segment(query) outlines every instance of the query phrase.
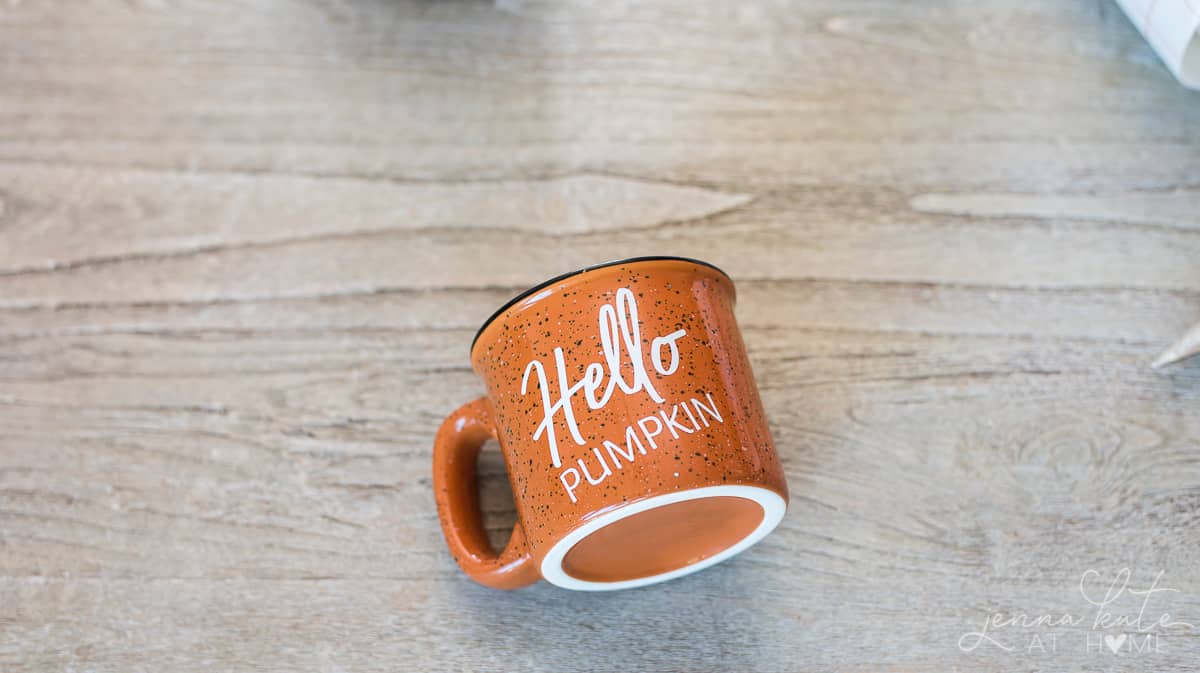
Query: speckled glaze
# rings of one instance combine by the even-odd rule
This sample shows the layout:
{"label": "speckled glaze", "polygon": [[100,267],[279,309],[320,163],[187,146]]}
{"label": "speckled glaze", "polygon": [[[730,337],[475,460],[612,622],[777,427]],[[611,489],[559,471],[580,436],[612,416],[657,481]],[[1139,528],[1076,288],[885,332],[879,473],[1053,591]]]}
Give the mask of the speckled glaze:
{"label": "speckled glaze", "polygon": [[[716,486],[753,486],[786,504],[787,488],[734,314],[735,290],[730,278],[712,266],[680,258],[644,258],[594,267],[539,286],[499,312],[482,328],[470,352],[473,368],[487,384],[487,396],[466,405],[447,418],[434,441],[434,484],[442,526],[457,562],[469,576],[488,586],[512,589],[545,578],[568,588],[604,589],[638,585],[637,577],[619,576],[588,586],[569,586],[573,578],[553,579],[569,546],[562,543],[588,523],[611,521],[620,509],[651,498],[656,502],[717,491]],[[502,447],[520,519],[506,548],[499,555],[489,547],[482,527],[473,472],[479,447],[491,435]],[[688,557],[647,560],[646,566],[680,571],[734,545],[741,538],[702,540],[714,514],[712,508],[680,508],[679,523],[664,522],[661,535],[670,537],[677,524],[690,532]],[[616,559],[652,556],[654,549],[623,548],[619,540],[606,542]],[[594,564],[603,562],[593,544],[586,556]]]}

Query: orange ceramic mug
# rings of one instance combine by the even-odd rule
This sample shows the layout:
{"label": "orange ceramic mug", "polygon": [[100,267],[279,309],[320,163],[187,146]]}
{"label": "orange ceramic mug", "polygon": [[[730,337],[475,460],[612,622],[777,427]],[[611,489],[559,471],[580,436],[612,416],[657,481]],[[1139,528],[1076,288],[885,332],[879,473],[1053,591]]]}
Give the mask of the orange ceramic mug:
{"label": "orange ceramic mug", "polygon": [[[786,509],[787,487],[734,315],[735,288],[729,277],[711,264],[677,257],[643,257],[602,264],[557,277],[522,293],[496,312],[477,333],[471,351],[472,368],[484,379],[489,394],[451,413],[436,435],[433,456],[434,488],[443,532],[456,561],[469,576],[487,586],[512,589],[543,579],[570,590],[604,590],[637,587],[681,576],[723,561],[760,540],[779,523]],[[481,519],[475,477],[477,452],[489,437],[499,440],[520,517],[504,550],[497,554],[489,545]]]}

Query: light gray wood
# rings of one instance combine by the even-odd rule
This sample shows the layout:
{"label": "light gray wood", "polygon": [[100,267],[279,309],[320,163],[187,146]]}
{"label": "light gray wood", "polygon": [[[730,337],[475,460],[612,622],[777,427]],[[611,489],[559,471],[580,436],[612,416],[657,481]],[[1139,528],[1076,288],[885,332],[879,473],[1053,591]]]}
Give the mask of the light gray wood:
{"label": "light gray wood", "polygon": [[[1144,589],[1164,573],[1144,616],[1200,625],[1200,363],[1153,371],[1148,364],[1200,315],[1200,96],[1178,87],[1115,5],[1105,2],[546,2],[246,1],[76,4],[21,2],[0,4],[0,671],[734,670],[741,671],[1192,670],[1200,652],[1200,630],[1156,626],[1160,651],[1140,653],[1086,641],[1134,629],[1092,629],[1095,611],[1078,589],[1089,568],[1109,579],[1129,567],[1131,588]],[[429,476],[430,441],[444,414],[482,391],[466,360],[473,329],[508,296],[545,277],[608,258],[657,253],[698,256],[726,268],[738,282],[740,319],[792,489],[791,510],[776,534],[731,562],[667,585],[608,595],[573,594],[544,585],[505,594],[474,586],[454,567],[438,530]],[[991,631],[1018,651],[960,642],[996,612],[1087,616],[1078,625]],[[502,464],[494,451],[482,459],[482,490],[492,536],[500,544],[515,516]],[[1057,651],[1026,653],[1031,635],[1057,633]],[[1136,614],[1139,602],[1126,592],[1108,611]]]}

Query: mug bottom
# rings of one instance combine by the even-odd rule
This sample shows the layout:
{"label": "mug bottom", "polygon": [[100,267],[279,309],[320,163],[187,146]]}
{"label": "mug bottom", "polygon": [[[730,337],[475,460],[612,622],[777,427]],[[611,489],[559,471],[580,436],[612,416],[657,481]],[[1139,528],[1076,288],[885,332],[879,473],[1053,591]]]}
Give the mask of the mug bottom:
{"label": "mug bottom", "polygon": [[687,490],[640,500],[598,517],[573,531],[553,547],[543,560],[541,570],[545,580],[563,588],[594,591],[630,588],[652,584],[683,576],[718,563],[753,545],[773,530],[782,518],[786,507],[784,499],[771,489],[747,485],[720,485]]}

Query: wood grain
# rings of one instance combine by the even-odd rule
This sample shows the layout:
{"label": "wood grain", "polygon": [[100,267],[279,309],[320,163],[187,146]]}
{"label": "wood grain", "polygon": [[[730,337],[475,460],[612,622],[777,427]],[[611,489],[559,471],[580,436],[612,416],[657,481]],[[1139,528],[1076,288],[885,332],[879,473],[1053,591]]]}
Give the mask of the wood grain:
{"label": "wood grain", "polygon": [[[1200,364],[1153,371],[1147,363],[1200,316],[1200,98],[1176,85],[1116,6],[1106,2],[891,3],[876,0],[738,3],[284,1],[47,3],[28,0],[0,5],[0,671],[436,670],[907,671],[1109,670],[1191,671],[1200,652],[1200,630],[1162,626],[1157,652],[1088,648],[1095,608],[1078,591],[1083,573],[1131,570],[1130,587],[1165,586],[1146,612],[1200,625]],[[466,360],[473,329],[507,297],[548,276],[606,259],[654,253],[696,256],[723,266],[738,282],[738,313],[794,496],[779,531],[734,561],[671,584],[609,595],[577,595],[542,585],[511,594],[473,586],[445,552],[432,502],[428,446],[444,414],[482,391]],[[996,613],[1088,615],[1080,625],[995,631],[1014,652],[990,644],[965,652],[960,639]],[[501,543],[515,516],[502,463],[492,451],[480,462],[483,497],[492,539]],[[1030,635],[1057,633],[1056,651],[1026,652]],[[1137,613],[1128,593],[1108,609]]]}

